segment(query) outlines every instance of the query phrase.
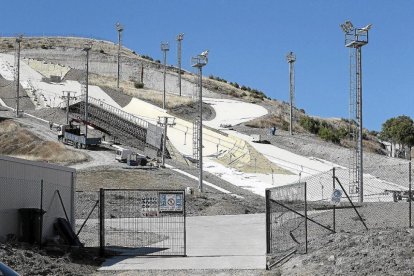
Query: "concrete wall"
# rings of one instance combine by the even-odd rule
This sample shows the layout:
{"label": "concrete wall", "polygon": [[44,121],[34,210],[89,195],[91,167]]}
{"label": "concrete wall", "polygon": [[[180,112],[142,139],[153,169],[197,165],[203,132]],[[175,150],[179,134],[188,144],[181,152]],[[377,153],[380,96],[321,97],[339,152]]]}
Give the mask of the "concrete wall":
{"label": "concrete wall", "polygon": [[46,212],[43,221],[43,240],[54,235],[53,224],[58,217],[65,217],[65,215],[56,191],[59,190],[70,222],[74,227],[74,193],[76,170],[69,168],[50,164],[42,162],[38,162],[3,156],[0,156],[0,236],[4,236],[11,233],[18,236],[20,231],[20,221],[18,211],[21,208],[40,208],[41,200],[41,182],[43,179],[43,208]]}

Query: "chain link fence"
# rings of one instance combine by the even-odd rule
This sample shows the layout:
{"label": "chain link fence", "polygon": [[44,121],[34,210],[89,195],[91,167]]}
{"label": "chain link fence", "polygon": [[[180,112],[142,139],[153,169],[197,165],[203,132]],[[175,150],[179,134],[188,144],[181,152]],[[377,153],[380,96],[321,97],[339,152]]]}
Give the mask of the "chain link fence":
{"label": "chain link fence", "polygon": [[268,268],[274,266],[295,253],[306,253],[308,241],[336,232],[360,232],[370,229],[380,229],[405,228],[412,227],[412,202],[414,198],[411,188],[411,176],[412,172],[411,163],[402,163],[389,166],[382,166],[367,168],[370,173],[364,174],[363,185],[363,199],[361,203],[359,191],[355,189],[348,170],[343,168],[335,168],[329,171],[305,178],[303,183],[292,184],[266,190],[266,216]]}

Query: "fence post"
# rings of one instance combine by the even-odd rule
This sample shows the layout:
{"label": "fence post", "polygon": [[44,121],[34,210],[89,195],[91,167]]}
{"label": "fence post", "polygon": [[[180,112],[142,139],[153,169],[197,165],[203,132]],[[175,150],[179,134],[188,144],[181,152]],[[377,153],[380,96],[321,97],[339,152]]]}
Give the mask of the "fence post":
{"label": "fence post", "polygon": [[408,195],[409,203],[409,228],[412,228],[412,197],[413,199],[412,192],[412,169],[411,160],[409,163],[409,197]]}
{"label": "fence post", "polygon": [[43,178],[41,181],[41,188],[40,205],[40,223],[39,228],[40,226],[39,233],[39,246],[40,250],[42,248],[42,244],[43,228],[43,186],[44,188]]}
{"label": "fence post", "polygon": [[270,203],[269,198],[270,200],[270,195],[271,191],[270,190],[266,190],[265,192],[266,216],[266,254],[270,254],[271,252],[271,243],[270,241],[271,237],[270,220],[271,222],[270,211]]}
{"label": "fence post", "polygon": [[184,210],[183,208],[184,224],[184,256],[188,256],[186,254],[186,247],[187,243],[186,238],[186,198],[185,189],[183,192],[183,206]]}
{"label": "fence post", "polygon": [[[336,231],[336,206],[337,205],[333,204],[333,230]],[[335,183],[336,173],[335,166],[333,169],[333,192],[334,192],[336,187]]]}
{"label": "fence post", "polygon": [[307,254],[308,250],[308,224],[307,207],[307,182],[305,182],[304,185],[304,194],[305,214],[305,254]]}
{"label": "fence post", "polygon": [[105,203],[104,196],[104,189],[102,188],[100,188],[99,197],[100,204],[99,215],[99,225],[100,229],[99,233],[100,247],[100,256],[103,257],[104,257],[105,253],[105,247],[104,249],[105,243],[105,238],[104,236],[105,232],[105,228],[104,224],[105,220],[105,212],[104,207]]}

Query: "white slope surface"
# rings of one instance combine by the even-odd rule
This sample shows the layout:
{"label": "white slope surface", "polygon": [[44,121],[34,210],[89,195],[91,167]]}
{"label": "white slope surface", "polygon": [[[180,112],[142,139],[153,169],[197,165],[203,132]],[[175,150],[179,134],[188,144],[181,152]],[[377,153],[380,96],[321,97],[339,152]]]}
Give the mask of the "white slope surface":
{"label": "white slope surface", "polygon": [[210,104],[214,108],[216,115],[214,119],[209,121],[205,121],[204,124],[217,129],[222,128],[221,126],[226,125],[236,125],[268,114],[268,111],[263,107],[259,105],[235,100],[225,99],[203,98],[203,102]]}

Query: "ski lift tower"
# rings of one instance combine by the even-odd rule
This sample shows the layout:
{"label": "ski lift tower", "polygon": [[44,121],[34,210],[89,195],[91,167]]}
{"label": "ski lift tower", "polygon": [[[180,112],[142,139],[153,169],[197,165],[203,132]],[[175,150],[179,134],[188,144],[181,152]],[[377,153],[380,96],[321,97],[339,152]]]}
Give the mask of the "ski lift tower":
{"label": "ski lift tower", "polygon": [[349,169],[349,193],[354,196],[358,197],[360,203],[362,203],[364,199],[363,180],[363,145],[362,141],[363,135],[362,112],[362,53],[361,48],[368,43],[368,33],[372,25],[370,24],[362,28],[354,28],[353,24],[349,21],[347,21],[340,25],[345,34],[345,45],[350,51],[350,83],[349,122],[349,133],[352,145],[351,149]]}
{"label": "ski lift tower", "polygon": [[[199,81],[198,79],[199,95],[199,117],[195,119],[193,130],[193,143],[194,159],[198,159],[199,175],[199,191],[203,193],[203,180],[202,145],[202,67],[206,65],[208,61],[208,51],[205,51],[191,59],[192,67],[198,68]],[[197,151],[194,150],[196,147]]]}

